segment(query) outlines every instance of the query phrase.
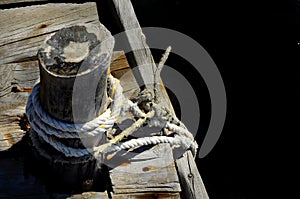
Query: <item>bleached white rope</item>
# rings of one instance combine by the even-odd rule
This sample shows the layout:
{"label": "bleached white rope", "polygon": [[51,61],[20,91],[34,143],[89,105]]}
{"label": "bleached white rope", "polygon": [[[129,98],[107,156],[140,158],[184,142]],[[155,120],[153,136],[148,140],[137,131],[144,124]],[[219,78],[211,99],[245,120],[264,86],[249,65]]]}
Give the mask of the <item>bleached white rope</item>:
{"label": "bleached white rope", "polygon": [[[144,112],[140,110],[137,104],[132,102],[123,95],[123,90],[119,81],[112,76],[108,75],[108,82],[109,87],[108,96],[111,101],[110,108],[107,108],[105,112],[93,120],[83,124],[75,124],[65,123],[52,117],[43,110],[39,101],[39,84],[35,85],[31,94],[28,99],[26,111],[31,128],[45,141],[58,151],[62,153],[67,157],[81,157],[92,153],[96,154],[103,153],[109,153],[127,149],[139,147],[152,144],[153,145],[161,143],[168,143],[173,147],[182,147],[184,150],[191,149],[194,154],[196,154],[197,146],[193,136],[182,123],[179,126],[172,123],[157,113],[155,117],[147,118]],[[67,146],[58,139],[68,139],[92,137],[105,133],[113,128],[113,126],[120,115],[130,111],[135,117],[144,118],[143,123],[148,119],[149,126],[154,126],[167,129],[175,133],[175,137],[159,136],[145,137],[117,143],[108,143],[107,147],[96,146],[88,149],[82,148],[75,148]],[[164,56],[166,60],[168,56]],[[170,49],[166,52],[169,53]],[[133,129],[138,129],[134,127]]]}
{"label": "bleached white rope", "polygon": [[105,112],[95,119],[84,124],[76,124],[66,123],[58,120],[54,118],[45,112],[43,110],[39,101],[39,91],[40,87],[38,83],[35,85],[30,96],[29,97],[27,102],[26,111],[30,125],[43,139],[57,150],[63,153],[68,157],[79,157],[84,155],[88,155],[90,150],[84,149],[80,149],[69,147],[59,141],[55,138],[77,138],[94,137],[111,129],[119,116],[120,112],[124,112],[128,110],[132,112],[135,116],[139,117],[143,117],[145,114],[140,110],[136,104],[126,98],[122,93],[123,90],[118,80],[114,78],[110,75],[108,79],[110,85],[109,94],[113,99],[111,106],[111,108],[106,110]]}
{"label": "bleached white rope", "polygon": [[[154,136],[150,137],[145,137],[134,139],[132,139],[126,142],[120,143],[116,145],[112,145],[105,153],[112,153],[118,151],[123,150],[140,147],[143,146],[151,145],[155,145],[163,143],[169,143],[171,147],[181,147],[185,150],[189,149],[194,142],[193,142],[190,140],[183,139],[182,137],[178,136],[173,137],[163,136]],[[197,147],[192,147],[192,149],[193,153],[197,153],[196,152]]]}

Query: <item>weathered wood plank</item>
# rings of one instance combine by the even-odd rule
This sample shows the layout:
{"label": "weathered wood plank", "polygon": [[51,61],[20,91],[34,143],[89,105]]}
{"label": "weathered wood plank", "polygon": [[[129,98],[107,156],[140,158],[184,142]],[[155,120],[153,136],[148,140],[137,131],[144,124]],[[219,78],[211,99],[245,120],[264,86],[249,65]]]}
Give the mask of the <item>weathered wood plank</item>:
{"label": "weathered wood plank", "polygon": [[114,5],[118,16],[122,25],[128,40],[130,47],[133,51],[134,59],[135,57],[136,66],[145,66],[143,67],[139,67],[139,71],[145,84],[147,88],[153,86],[154,78],[154,71],[156,70],[156,66],[153,62],[150,50],[146,42],[145,36],[142,32],[140,25],[137,19],[132,5],[130,0],[123,0],[121,1],[117,0],[113,0]]}
{"label": "weathered wood plank", "polygon": [[[19,61],[35,56],[36,52],[36,50],[41,42],[43,41],[47,34],[51,33],[52,32],[50,31],[44,31],[46,32],[40,31],[43,33],[36,34],[28,33],[32,35],[27,39],[16,39],[12,38],[11,42],[10,42],[0,45],[0,57],[4,55],[8,56],[5,62],[2,63],[6,63],[18,61]],[[148,58],[136,62],[140,62],[141,64],[136,63],[138,64],[136,65],[143,65],[143,63],[148,63],[148,64],[153,62],[153,61],[150,50],[147,53],[143,52],[138,52],[137,54],[141,53],[143,56],[143,54],[149,57],[148,54],[151,58],[150,62]],[[141,38],[144,42],[144,44],[146,44],[145,39],[141,31],[137,31],[137,35],[129,36],[134,42],[136,38],[138,40],[136,40],[138,43]],[[41,22],[34,26],[36,29],[40,28],[41,30],[46,29],[52,25],[42,22]],[[147,85],[147,78],[151,83],[153,82],[151,77],[147,77],[149,74],[153,74],[153,73],[153,69],[149,68],[152,70],[147,69],[145,70],[149,70],[151,73],[149,73],[141,71],[142,75],[146,76],[145,77],[145,82]],[[18,53],[12,53],[8,55],[6,54],[8,51],[1,51],[2,49],[3,50],[3,46],[6,46],[5,50],[6,49],[10,49],[8,50],[15,49],[16,47]],[[22,93],[26,95],[28,94],[27,91],[26,87],[22,87],[19,90],[16,86],[18,92]],[[33,20],[32,15],[32,10],[31,12],[29,8],[28,15],[30,17],[28,21]],[[177,163],[178,168],[184,167],[186,165],[182,164]],[[8,90],[11,88],[2,87],[1,91],[5,92],[8,88]],[[138,20],[137,23],[132,23],[132,27],[133,29],[136,24],[139,28]],[[123,26],[127,28],[126,20],[123,20]],[[24,20],[24,16],[20,17],[19,15],[19,21]],[[117,3],[121,3],[125,1],[121,1],[114,0],[116,4]],[[133,10],[130,1],[129,2],[129,8]],[[116,10],[118,10],[122,12],[125,10],[120,8]],[[16,35],[21,34],[21,38],[25,36],[23,35],[22,37],[22,33],[16,33]],[[88,21],[85,23],[93,23],[93,21]],[[10,25],[14,22],[10,22],[6,25]],[[181,175],[181,181],[183,177],[184,178],[185,175]],[[85,14],[87,13],[82,13],[84,14],[77,14],[80,16]],[[1,19],[3,19],[2,14],[1,16],[1,11],[0,14]],[[186,187],[183,183],[182,188]],[[133,19],[137,19],[136,18],[134,14]],[[1,27],[1,31],[3,26],[0,23]],[[138,49],[141,45],[137,45]],[[121,71],[119,75],[123,75]],[[143,60],[148,60],[148,61],[144,62]],[[153,67],[155,66],[151,64],[149,64]],[[131,46],[134,47],[135,43]],[[26,47],[27,44],[30,47]],[[118,75],[118,72],[114,73]],[[11,127],[14,129],[17,127]],[[198,174],[197,171],[193,170],[194,171]],[[21,56],[25,54],[27,55],[23,56]],[[129,1],[127,0],[126,0],[127,3]],[[22,106],[19,107],[22,109]],[[17,30],[13,30],[11,31],[15,31]],[[0,35],[2,36],[2,32]],[[1,61],[6,59],[2,59]],[[17,119],[18,121],[21,119]],[[0,132],[2,132],[1,129]],[[37,18],[39,17],[34,17]],[[16,23],[18,22],[17,20]],[[169,98],[164,98],[167,99]],[[13,118],[15,117],[10,117]],[[13,120],[15,119],[10,119]]]}
{"label": "weathered wood plank", "polygon": [[[134,57],[135,66],[130,66],[133,67],[138,66],[138,70],[144,83],[146,88],[153,89],[154,84],[154,73],[157,68],[153,58],[149,47],[146,42],[146,37],[142,31],[141,27],[135,14],[134,9],[130,0],[121,0],[123,1],[116,0],[112,0],[115,9],[122,26],[125,31],[129,45]],[[159,91],[158,91],[161,96],[161,103],[166,107],[172,112],[174,113],[174,110],[172,106],[169,98],[164,86],[161,80],[161,86]],[[135,78],[139,79],[138,77]]]}
{"label": "weathered wood plank", "polygon": [[[153,60],[150,49],[146,43],[146,38],[143,34],[130,0],[124,0],[120,1],[116,0],[112,0],[116,11],[124,30],[126,31],[126,35],[130,46],[133,50],[134,60],[137,66],[148,66],[146,67],[140,67],[139,69],[142,78],[147,88],[151,89],[151,85],[147,87],[147,83],[153,83],[153,75],[156,68],[155,64],[153,64]],[[195,195],[199,198],[205,199],[208,198],[205,188],[197,169],[194,160],[189,156],[192,156],[189,150],[180,161],[176,160],[177,168],[181,182],[181,187],[183,190],[184,194],[183,194],[186,198],[190,198],[190,195],[186,195],[189,193]],[[162,101],[160,103],[162,104],[175,114],[174,110],[164,86],[161,81],[161,86],[159,92],[160,97]],[[194,176],[194,180],[190,183],[186,180],[185,171],[187,164],[193,166],[189,173]],[[195,190],[201,189],[201,195],[196,195],[199,193]],[[187,156],[190,158],[183,158]]]}
{"label": "weathered wood plank", "polygon": [[10,9],[0,10],[0,19],[1,17],[0,26],[0,64],[16,62],[22,61],[31,57],[35,57],[37,53],[38,48],[48,35],[62,28],[74,25],[89,23],[98,25],[99,22],[96,3],[85,3],[83,4],[49,4]]}
{"label": "weathered wood plank", "polygon": [[185,199],[207,199],[209,198],[202,180],[194,160],[192,153],[188,150],[182,157],[176,160],[176,163],[177,169],[180,179],[183,191],[182,194],[182,198]]}
{"label": "weathered wood plank", "polygon": [[[25,131],[21,129],[22,121],[24,118],[26,102],[33,86],[39,77],[38,61],[29,61],[25,62],[0,65],[0,151],[6,150],[13,146],[16,143],[20,141],[25,134]],[[127,61],[124,52],[120,51],[121,52],[114,52],[112,56],[111,72],[113,75],[115,70],[120,71],[124,70],[129,72],[123,76],[120,75],[115,77],[119,78],[124,90],[124,94],[128,97],[130,97],[140,89],[134,79],[132,72],[128,71],[129,65]]]}
{"label": "weathered wood plank", "polygon": [[0,0],[0,5],[9,4],[17,3],[32,2],[37,2],[46,1],[48,0]]}
{"label": "weathered wood plank", "polygon": [[109,198],[106,192],[85,192],[85,193],[73,195],[67,198],[68,199],[109,199]]}
{"label": "weathered wood plank", "polygon": [[21,140],[25,133],[24,129],[21,129],[22,121],[24,118],[25,108],[25,104],[29,95],[29,92],[34,84],[39,78],[39,74],[37,66],[37,62],[31,61],[33,62],[27,62],[16,64],[10,64],[0,65],[0,151],[5,150],[9,148],[14,144]]}
{"label": "weathered wood plank", "polygon": [[178,193],[133,193],[129,194],[121,194],[113,195],[112,199],[158,199],[162,198],[173,199],[180,199],[180,194]]}
{"label": "weathered wood plank", "polygon": [[145,151],[137,153],[133,152],[120,156],[117,155],[108,161],[108,166],[113,168],[110,171],[110,176],[114,193],[117,194],[123,194],[145,192],[180,192],[180,185],[175,166],[173,159],[172,151],[171,147],[167,144],[159,144]]}
{"label": "weathered wood plank", "polygon": [[130,69],[130,67],[126,57],[123,51],[115,51],[112,56],[112,60],[113,60],[110,67],[111,74],[115,77],[119,79],[122,86],[124,95],[128,98],[136,97],[140,89],[132,72]]}

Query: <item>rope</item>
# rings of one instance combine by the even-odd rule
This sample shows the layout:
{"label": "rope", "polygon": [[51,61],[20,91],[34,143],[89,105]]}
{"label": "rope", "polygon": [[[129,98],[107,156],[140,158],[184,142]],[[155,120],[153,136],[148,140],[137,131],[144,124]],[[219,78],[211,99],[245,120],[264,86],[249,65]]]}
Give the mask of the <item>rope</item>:
{"label": "rope", "polygon": [[68,157],[79,157],[90,154],[91,149],[80,149],[69,147],[55,139],[58,138],[70,139],[79,138],[94,137],[102,133],[103,134],[112,128],[118,117],[121,111],[124,112],[128,110],[132,112],[134,116],[139,117],[144,117],[145,114],[140,110],[136,104],[126,98],[122,93],[123,90],[118,80],[114,78],[110,75],[108,79],[111,85],[109,91],[110,96],[113,97],[113,101],[111,105],[111,109],[107,109],[105,112],[95,119],[84,124],[78,124],[66,123],[58,120],[54,118],[48,114],[43,110],[39,101],[39,92],[40,86],[38,82],[33,89],[31,94],[28,99],[26,107],[26,111],[30,125],[35,131],[41,137],[49,144],[57,150],[61,152]]}
{"label": "rope", "polygon": [[177,136],[176,137],[158,136],[153,136],[151,137],[144,137],[136,139],[132,139],[126,142],[117,144],[118,145],[113,145],[104,153],[112,153],[117,151],[135,148],[150,145],[155,145],[163,143],[168,143],[173,147],[183,147],[186,151],[190,146],[190,144],[185,144],[189,142],[185,142],[187,141]]}
{"label": "rope", "polygon": [[[169,112],[165,111],[158,106],[160,105],[153,106],[154,108],[146,114],[140,109],[137,103],[134,103],[123,95],[123,90],[119,81],[110,74],[108,77],[108,98],[106,110],[98,117],[93,120],[86,123],[80,124],[65,123],[54,118],[48,114],[43,110],[39,100],[39,92],[40,86],[38,82],[34,87],[31,94],[28,99],[26,107],[26,112],[31,128],[46,142],[58,151],[62,153],[67,157],[81,157],[93,153],[97,157],[99,153],[103,154],[149,145],[155,145],[161,143],[168,143],[174,148],[181,147],[185,150],[191,149],[195,156],[198,147],[193,136],[183,124],[174,116],[166,116]],[[135,117],[139,118],[133,125],[125,130],[105,144],[91,148],[75,148],[67,146],[60,139],[75,139],[91,137],[102,136],[111,131],[119,116],[128,112],[132,113]],[[174,137],[166,136],[156,136],[133,139],[125,142],[121,142],[124,138],[129,136],[147,122],[148,126],[160,127],[160,128],[171,131],[175,135]],[[179,125],[174,124],[166,118],[173,118]],[[163,56],[164,63],[170,50],[168,47],[167,54]],[[158,72],[159,74],[162,68],[162,63],[159,68]]]}

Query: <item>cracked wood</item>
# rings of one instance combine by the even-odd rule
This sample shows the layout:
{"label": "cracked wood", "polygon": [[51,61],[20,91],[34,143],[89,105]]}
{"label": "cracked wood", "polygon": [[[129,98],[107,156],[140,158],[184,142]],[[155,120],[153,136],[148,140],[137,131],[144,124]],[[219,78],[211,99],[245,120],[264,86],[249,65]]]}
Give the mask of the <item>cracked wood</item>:
{"label": "cracked wood", "polygon": [[23,61],[29,58],[32,58],[36,56],[38,48],[48,35],[62,28],[74,25],[88,23],[95,24],[99,24],[98,14],[97,10],[96,3],[72,4],[66,4],[63,3],[59,4],[51,4],[32,6],[10,9],[0,10],[0,53],[0,64],[10,63]]}
{"label": "cracked wood", "polygon": [[[29,61],[27,62],[4,64],[0,65],[0,151],[7,150],[22,139],[26,132],[21,127],[25,112],[25,106],[29,95],[33,86],[39,77],[38,61]],[[123,51],[118,51],[113,53],[111,67],[111,73],[121,80],[121,83],[124,89],[124,94],[128,97],[133,97],[138,93],[139,87],[135,81],[132,73],[129,69],[129,66]],[[121,76],[124,72],[121,71],[126,70],[126,75]],[[115,74],[115,70],[121,72]]]}

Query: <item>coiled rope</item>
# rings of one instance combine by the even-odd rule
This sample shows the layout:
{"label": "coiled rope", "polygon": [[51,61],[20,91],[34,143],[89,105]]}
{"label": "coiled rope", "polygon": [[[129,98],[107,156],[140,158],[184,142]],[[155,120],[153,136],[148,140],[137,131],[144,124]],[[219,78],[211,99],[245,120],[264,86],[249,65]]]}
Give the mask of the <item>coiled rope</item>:
{"label": "coiled rope", "polygon": [[[54,118],[44,111],[41,106],[39,99],[39,91],[40,87],[39,82],[35,85],[30,96],[29,96],[26,107],[26,112],[31,128],[46,142],[58,151],[62,153],[67,157],[81,157],[87,155],[93,154],[96,156],[103,154],[149,145],[153,145],[161,143],[168,143],[173,147],[182,147],[184,150],[191,149],[195,156],[198,147],[193,136],[183,124],[180,125],[176,124],[162,116],[161,112],[166,113],[161,110],[157,111],[159,107],[154,105],[152,110],[145,114],[138,106],[137,103],[134,103],[123,95],[123,90],[118,79],[109,74],[108,79],[109,90],[108,88],[108,101],[111,101],[105,112],[93,120],[83,124],[75,124],[65,123]],[[139,118],[132,126],[126,129],[107,143],[91,148],[74,148],[66,145],[59,139],[68,139],[94,137],[101,135],[104,135],[112,130],[119,116],[127,112],[131,112],[136,118]],[[156,136],[133,139],[123,142],[121,141],[126,137],[127,137],[140,128],[146,121],[150,127],[151,126],[159,127],[174,133],[174,137],[168,136]]]}

